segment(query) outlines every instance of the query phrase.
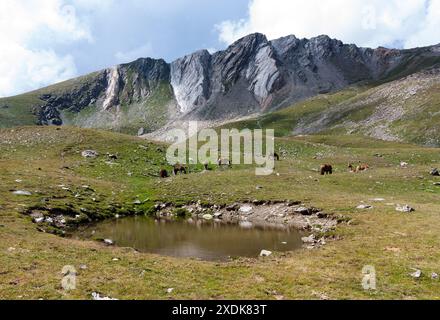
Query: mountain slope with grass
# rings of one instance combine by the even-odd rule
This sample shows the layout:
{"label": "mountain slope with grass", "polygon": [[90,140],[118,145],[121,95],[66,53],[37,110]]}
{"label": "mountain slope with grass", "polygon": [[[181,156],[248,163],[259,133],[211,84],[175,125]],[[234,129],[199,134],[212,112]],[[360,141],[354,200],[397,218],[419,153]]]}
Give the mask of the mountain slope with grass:
{"label": "mountain slope with grass", "polygon": [[349,134],[369,136],[380,140],[410,142],[430,146],[440,146],[440,128],[438,124],[440,120],[440,68],[430,68],[400,79],[375,86],[369,85],[351,87],[333,94],[319,95],[313,98],[296,104],[288,108],[252,119],[228,124],[227,127],[256,128],[275,128],[277,136],[319,134],[345,135]]}
{"label": "mountain slope with grass", "polygon": [[[391,81],[398,81],[414,74],[423,77],[422,71],[440,65],[440,46],[403,50],[380,48],[374,49],[362,48],[323,36],[307,39],[300,39],[290,36],[270,41],[263,35],[258,33],[249,35],[237,41],[223,51],[211,54],[204,49],[170,63],[160,59],[141,58],[133,62],[116,66],[81,77],[18,96],[0,99],[0,127],[9,127],[23,125],[72,125],[80,127],[105,129],[137,135],[153,133],[159,129],[172,128],[183,122],[191,120],[205,121],[209,125],[239,118],[271,113],[311,99],[320,99],[318,95],[328,95],[354,86],[373,87],[385,85]],[[350,112],[363,113],[365,108],[354,106]],[[372,136],[381,137],[379,125]],[[385,133],[384,138],[394,137],[394,133]],[[432,94],[429,90],[419,93],[425,95]],[[396,118],[402,112],[397,107]],[[335,122],[332,117],[324,122]],[[419,137],[422,142],[429,138]],[[428,95],[425,100],[431,99]]]}

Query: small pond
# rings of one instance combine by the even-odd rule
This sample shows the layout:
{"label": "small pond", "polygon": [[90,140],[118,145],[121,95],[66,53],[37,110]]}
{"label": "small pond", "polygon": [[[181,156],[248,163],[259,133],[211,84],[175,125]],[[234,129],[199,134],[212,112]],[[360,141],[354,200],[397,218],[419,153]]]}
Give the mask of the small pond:
{"label": "small pond", "polygon": [[258,257],[262,249],[277,252],[291,251],[300,248],[302,244],[301,237],[305,235],[296,229],[291,230],[252,228],[247,225],[227,224],[220,222],[197,220],[160,220],[144,217],[130,217],[121,219],[108,221],[82,228],[72,236],[82,239],[93,239],[100,238],[113,240],[116,245],[123,247],[131,247],[141,252],[152,253],[169,256],[191,258],[214,261],[226,261],[231,257]]}

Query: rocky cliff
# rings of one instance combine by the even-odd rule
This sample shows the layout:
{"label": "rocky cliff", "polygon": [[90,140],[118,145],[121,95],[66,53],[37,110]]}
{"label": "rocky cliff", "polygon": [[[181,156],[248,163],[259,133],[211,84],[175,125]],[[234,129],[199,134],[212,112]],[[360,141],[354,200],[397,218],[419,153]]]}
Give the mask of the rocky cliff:
{"label": "rocky cliff", "polygon": [[163,60],[139,59],[131,63],[120,65],[18,97],[0,99],[9,108],[0,108],[0,126],[19,123],[11,109],[33,113],[38,124],[49,125],[71,124],[80,126],[105,128],[133,133],[144,133],[156,130],[177,120],[197,120],[218,121],[278,110],[318,94],[331,93],[357,83],[375,84],[398,79],[440,63],[440,51],[438,46],[408,50],[362,48],[323,36],[310,39],[298,39],[293,35],[270,41],[264,35],[255,33],[238,40],[225,50],[211,54],[205,50],[199,51],[168,64]]}

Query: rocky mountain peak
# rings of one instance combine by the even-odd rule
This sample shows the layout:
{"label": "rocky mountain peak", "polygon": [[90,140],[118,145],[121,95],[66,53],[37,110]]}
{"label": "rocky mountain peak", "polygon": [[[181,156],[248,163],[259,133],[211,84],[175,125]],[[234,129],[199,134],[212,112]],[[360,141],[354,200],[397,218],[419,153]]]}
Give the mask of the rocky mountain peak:
{"label": "rocky mountain peak", "polygon": [[[178,120],[225,120],[283,108],[321,93],[329,93],[360,82],[385,81],[391,76],[396,79],[440,62],[440,45],[409,50],[360,48],[353,44],[345,44],[324,34],[310,39],[300,39],[292,35],[269,41],[262,33],[254,33],[237,40],[224,50],[211,54],[206,50],[200,50],[169,63],[161,59],[144,58],[75,79],[62,86],[62,90],[43,89],[37,106],[31,106],[34,114],[38,115],[40,124],[61,124],[86,108],[94,108],[104,116],[99,115],[100,123],[110,120],[114,122],[119,122],[118,113],[127,112],[127,119],[136,119],[136,130],[153,122],[150,118],[160,118],[160,123]],[[81,123],[93,126],[93,120],[81,119]],[[68,112],[68,117],[63,116]]]}

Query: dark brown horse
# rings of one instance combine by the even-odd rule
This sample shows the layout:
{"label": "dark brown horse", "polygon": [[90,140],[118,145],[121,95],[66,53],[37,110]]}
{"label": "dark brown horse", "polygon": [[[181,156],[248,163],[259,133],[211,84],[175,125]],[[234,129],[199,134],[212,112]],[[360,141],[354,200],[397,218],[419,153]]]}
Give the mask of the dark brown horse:
{"label": "dark brown horse", "polygon": [[187,170],[186,167],[180,164],[176,164],[173,169],[174,175],[178,175],[179,173],[182,174],[187,174]]}
{"label": "dark brown horse", "polygon": [[161,169],[159,174],[161,178],[165,178],[169,177],[168,172],[167,170],[163,169]]}
{"label": "dark brown horse", "polygon": [[321,175],[325,175],[330,174],[330,176],[333,172],[333,168],[332,165],[328,164],[325,164],[321,165],[320,169],[320,173]]}

